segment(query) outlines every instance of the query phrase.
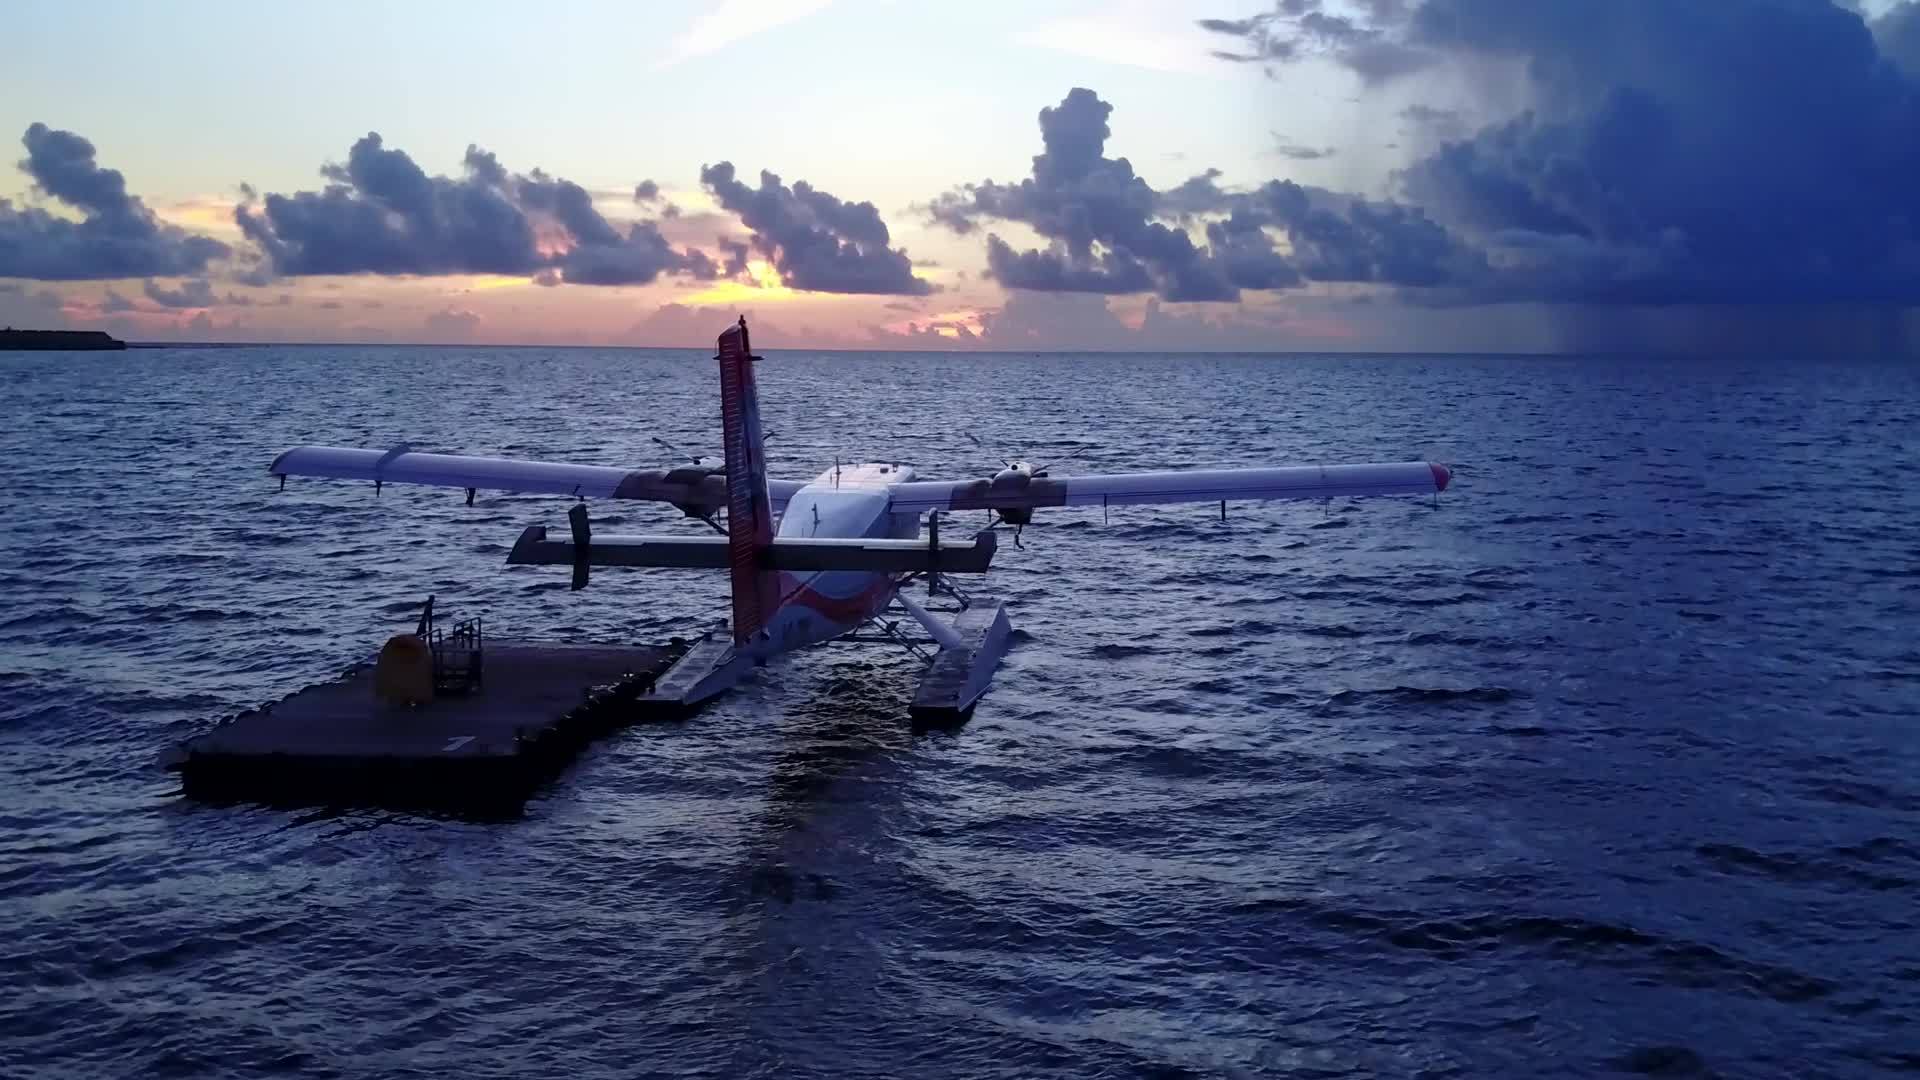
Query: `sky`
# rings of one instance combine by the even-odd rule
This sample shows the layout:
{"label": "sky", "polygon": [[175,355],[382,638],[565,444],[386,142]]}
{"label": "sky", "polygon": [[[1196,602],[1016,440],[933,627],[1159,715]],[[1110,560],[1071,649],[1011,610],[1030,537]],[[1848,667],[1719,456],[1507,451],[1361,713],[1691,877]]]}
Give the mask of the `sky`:
{"label": "sky", "polygon": [[745,312],[762,346],[821,348],[1461,351],[1791,351],[1810,355],[1920,352],[1920,0],[1108,0],[940,5],[902,0],[719,0],[713,3],[254,3],[15,0],[5,14],[14,46],[0,75],[0,133],[20,140],[0,179],[0,324],[102,329],[131,340],[381,342],[698,346]]}

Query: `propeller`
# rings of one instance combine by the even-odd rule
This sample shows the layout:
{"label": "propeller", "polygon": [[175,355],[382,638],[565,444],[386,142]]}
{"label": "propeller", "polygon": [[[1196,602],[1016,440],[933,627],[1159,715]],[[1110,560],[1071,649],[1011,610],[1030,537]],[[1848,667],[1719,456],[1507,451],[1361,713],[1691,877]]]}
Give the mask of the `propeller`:
{"label": "propeller", "polygon": [[[1051,468],[1076,458],[1091,447],[1083,446],[1038,468],[1024,460],[1002,457],[1004,468],[994,473],[988,481],[992,489],[1009,494],[1023,490],[1036,478],[1046,478]],[[1012,526],[1015,545],[1022,548],[1020,533],[1024,526],[1032,522],[1032,508],[1003,508],[992,512],[994,516],[989,528],[1002,524]],[[981,441],[970,433],[965,436],[977,447],[983,450],[987,449]]]}
{"label": "propeller", "polygon": [[656,436],[651,437],[650,441],[664,448],[677,457],[683,457],[696,464],[702,463],[704,459],[700,456],[689,454],[664,438]]}
{"label": "propeller", "polygon": [[[666,470],[666,479],[670,482],[695,486],[711,476],[726,476],[724,459],[689,454],[664,438],[654,436],[649,439],[678,458],[684,459],[689,464],[678,464]],[[715,512],[709,508],[691,504],[675,504],[686,516],[704,521],[707,525],[724,536],[726,530],[715,519]]]}
{"label": "propeller", "polygon": [[705,475],[725,475],[724,460],[716,458],[690,454],[663,438],[655,436],[649,440],[664,448],[677,457],[685,459],[690,465],[681,465],[668,469],[669,477],[687,482],[691,482]]}
{"label": "propeller", "polygon": [[[1046,477],[1050,469],[1078,457],[1092,447],[1084,445],[1043,465],[1035,466],[1025,459],[1001,457],[1004,468],[994,475],[993,482],[997,485],[1012,483],[1022,483],[1036,477]],[[967,439],[983,451],[988,449],[977,437],[967,432]]]}

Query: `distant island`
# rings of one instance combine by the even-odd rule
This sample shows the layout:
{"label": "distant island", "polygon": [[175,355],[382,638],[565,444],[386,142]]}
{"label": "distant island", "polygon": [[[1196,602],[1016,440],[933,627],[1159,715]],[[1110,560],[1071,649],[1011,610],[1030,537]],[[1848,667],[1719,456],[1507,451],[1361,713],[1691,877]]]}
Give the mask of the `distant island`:
{"label": "distant island", "polygon": [[101,331],[62,331],[18,330],[9,326],[0,331],[0,351],[19,350],[79,350],[92,351],[125,349],[127,344]]}

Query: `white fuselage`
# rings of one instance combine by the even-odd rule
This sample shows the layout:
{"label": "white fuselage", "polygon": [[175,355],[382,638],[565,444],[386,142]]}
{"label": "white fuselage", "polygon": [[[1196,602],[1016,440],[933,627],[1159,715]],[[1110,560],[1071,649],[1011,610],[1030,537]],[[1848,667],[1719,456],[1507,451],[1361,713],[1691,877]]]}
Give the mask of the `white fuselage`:
{"label": "white fuselage", "polygon": [[[891,486],[913,479],[911,467],[891,464],[836,465],[793,495],[780,518],[776,536],[787,538],[912,539],[920,535],[920,513],[889,513]],[[887,607],[895,595],[899,579],[895,574],[861,571],[823,571],[804,573],[780,572],[779,605],[766,627],[766,638],[750,647],[754,654],[764,657],[832,639],[853,630]]]}

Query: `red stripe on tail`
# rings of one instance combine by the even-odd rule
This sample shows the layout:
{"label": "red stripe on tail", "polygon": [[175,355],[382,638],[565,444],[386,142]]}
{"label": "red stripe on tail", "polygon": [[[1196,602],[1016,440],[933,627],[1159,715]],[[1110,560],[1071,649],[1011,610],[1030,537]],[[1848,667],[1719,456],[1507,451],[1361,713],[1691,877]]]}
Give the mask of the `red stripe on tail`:
{"label": "red stripe on tail", "polygon": [[747,328],[743,317],[738,324],[719,336],[718,345],[728,497],[728,531],[733,617],[733,637],[736,645],[745,643],[766,626],[778,606],[777,574],[763,568],[762,555],[772,543],[772,518],[767,489],[762,436]]}

